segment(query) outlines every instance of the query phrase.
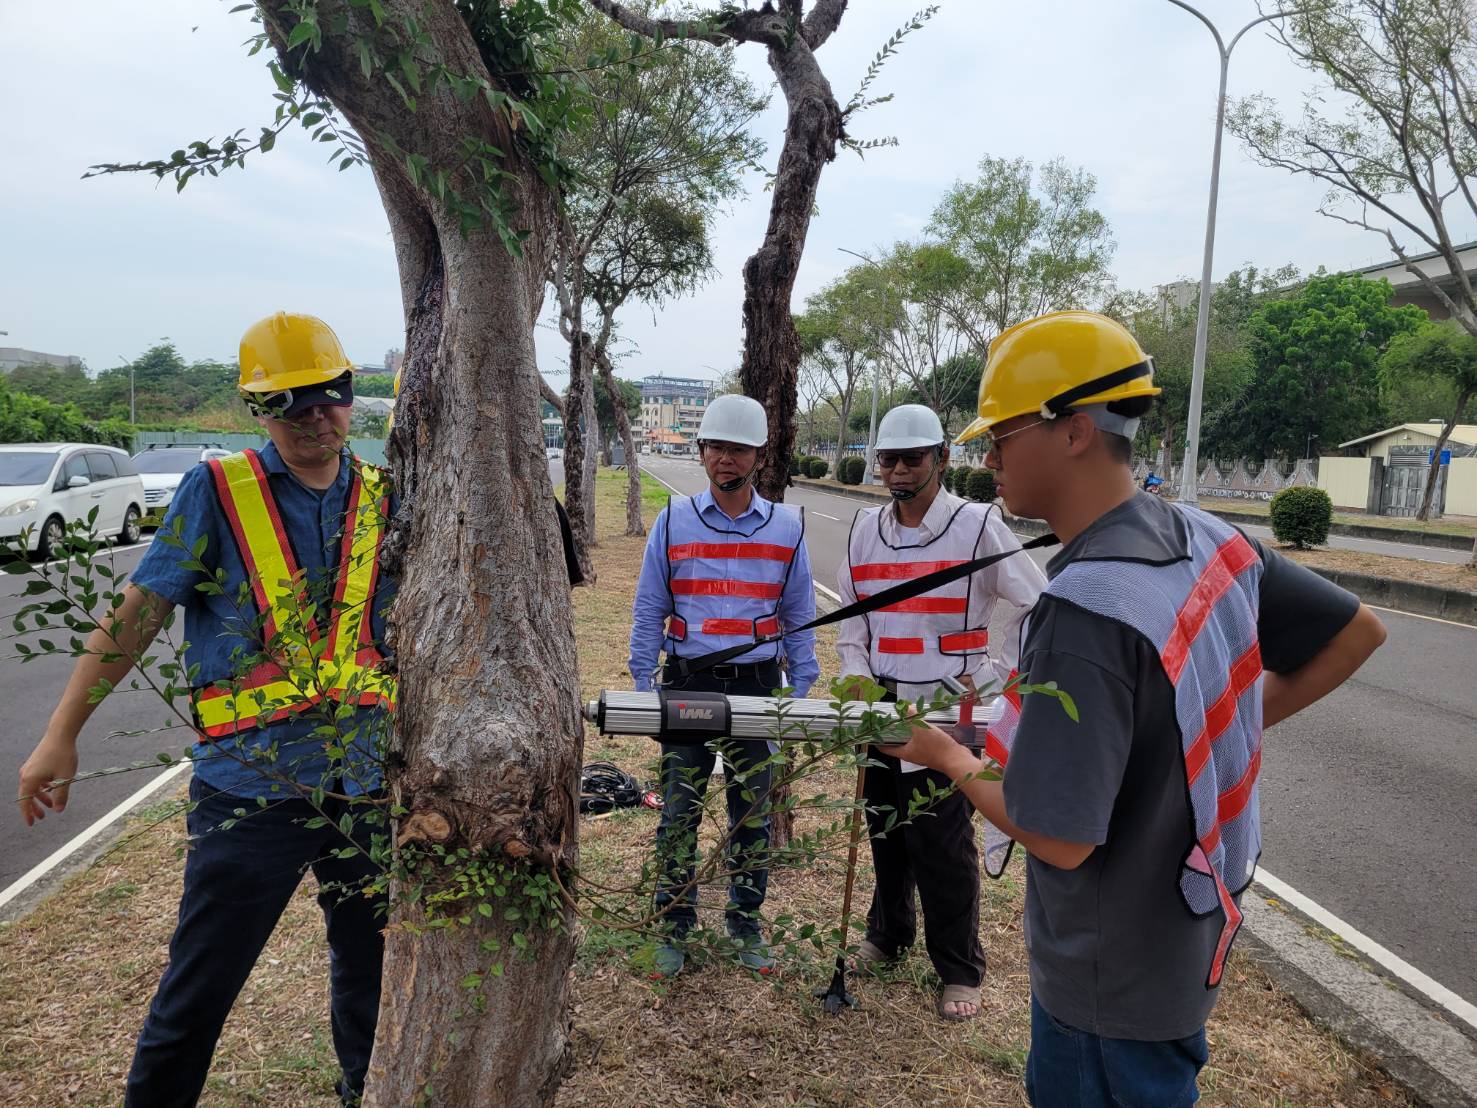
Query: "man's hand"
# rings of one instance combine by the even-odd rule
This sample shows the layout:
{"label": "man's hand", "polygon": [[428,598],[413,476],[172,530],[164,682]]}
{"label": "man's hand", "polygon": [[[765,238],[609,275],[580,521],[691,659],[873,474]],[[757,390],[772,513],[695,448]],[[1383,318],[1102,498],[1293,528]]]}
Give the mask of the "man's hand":
{"label": "man's hand", "polygon": [[[953,736],[930,724],[924,723],[920,716],[912,727],[910,740],[900,747],[890,746],[885,748],[889,755],[925,766],[948,775],[952,780],[978,772],[982,767],[980,760],[968,749],[955,740]],[[913,705],[903,704],[899,706],[900,716],[916,716]]]}
{"label": "man's hand", "polygon": [[18,803],[22,817],[28,827],[43,818],[47,808],[59,814],[66,808],[69,784],[62,784],[52,788],[53,781],[70,781],[77,773],[79,761],[75,743],[53,738],[49,735],[41,740],[19,771]]}

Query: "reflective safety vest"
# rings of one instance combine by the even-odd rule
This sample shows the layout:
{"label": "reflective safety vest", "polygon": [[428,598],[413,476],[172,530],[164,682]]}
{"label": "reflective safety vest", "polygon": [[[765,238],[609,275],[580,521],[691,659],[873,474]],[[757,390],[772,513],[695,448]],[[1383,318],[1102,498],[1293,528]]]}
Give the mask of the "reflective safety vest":
{"label": "reflective safety vest", "polygon": [[[1263,670],[1257,634],[1262,561],[1250,543],[1226,522],[1199,510],[1175,504],[1189,530],[1189,559],[1164,565],[1109,559],[1072,562],[1049,583],[1046,593],[1138,630],[1154,646],[1174,691],[1192,819],[1177,880],[1182,899],[1197,918],[1220,912],[1224,922],[1206,980],[1207,989],[1220,984],[1226,957],[1243,918],[1235,899],[1253,879],[1261,848],[1258,785],[1261,758]],[[986,751],[1004,765],[1020,718],[1021,699],[1013,689],[1007,691],[1005,713],[989,732]]]}
{"label": "reflective safety vest", "polygon": [[[873,675],[920,687],[915,690],[899,688],[901,700],[930,694],[942,678],[975,673],[988,647],[988,626],[969,626],[971,592],[980,586],[972,575],[863,616],[869,636],[869,660]],[[887,588],[970,561],[989,552],[980,549],[990,512],[998,509],[964,501],[957,509],[942,532],[926,543],[894,547],[882,535],[883,514],[892,510],[891,504],[859,512],[854,519],[848,543],[849,574],[858,601]]]}
{"label": "reflective safety vest", "polygon": [[264,659],[246,674],[193,689],[192,704],[200,730],[216,739],[274,723],[315,707],[325,699],[362,706],[394,707],[395,678],[379,671],[384,660],[373,638],[370,612],[389,501],[387,482],[378,468],[356,461],[349,494],[334,595],[326,633],[310,610],[304,571],[299,567],[257,452],[249,450],[208,462],[219,499],[232,531],[260,617]]}
{"label": "reflective safety vest", "polygon": [[[770,503],[768,516],[751,531],[719,530],[702,519],[693,497],[669,500],[667,507],[667,580],[673,611],[666,624],[666,649],[668,656],[697,657],[761,635],[772,635],[783,630],[777,613],[784,588],[804,534],[803,509]],[[779,642],[738,657],[735,662],[750,663],[779,657]]]}

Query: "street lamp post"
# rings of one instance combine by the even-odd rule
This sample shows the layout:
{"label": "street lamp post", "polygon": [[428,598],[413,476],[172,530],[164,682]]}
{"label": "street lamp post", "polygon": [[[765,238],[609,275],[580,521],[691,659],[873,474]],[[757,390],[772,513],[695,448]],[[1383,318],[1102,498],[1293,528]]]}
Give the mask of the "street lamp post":
{"label": "street lamp post", "polygon": [[1263,22],[1298,14],[1296,10],[1275,12],[1259,16],[1240,29],[1227,46],[1216,27],[1206,16],[1184,0],[1168,1],[1195,16],[1209,29],[1214,38],[1220,59],[1219,84],[1202,271],[1200,283],[1185,452],[1178,493],[1180,501],[1192,504],[1198,503],[1198,457],[1211,287],[1211,279],[1228,69],[1231,53],[1245,33]]}

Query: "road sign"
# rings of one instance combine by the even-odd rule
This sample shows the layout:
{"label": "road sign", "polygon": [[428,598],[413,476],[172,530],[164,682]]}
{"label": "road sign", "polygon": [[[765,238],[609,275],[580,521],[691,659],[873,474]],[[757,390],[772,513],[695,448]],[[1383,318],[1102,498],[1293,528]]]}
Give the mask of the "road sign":
{"label": "road sign", "polygon": [[[1452,453],[1450,449],[1445,449],[1441,451],[1440,462],[1441,466],[1446,466],[1450,464],[1452,457]],[[1427,465],[1431,464],[1435,453],[1434,448],[1428,450],[1427,459]]]}

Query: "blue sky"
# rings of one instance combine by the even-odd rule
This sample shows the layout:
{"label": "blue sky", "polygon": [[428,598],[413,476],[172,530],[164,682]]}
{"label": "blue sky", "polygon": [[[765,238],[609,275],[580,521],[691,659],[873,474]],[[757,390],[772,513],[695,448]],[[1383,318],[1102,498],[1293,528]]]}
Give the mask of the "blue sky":
{"label": "blue sky", "polygon": [[[244,326],[277,308],[310,311],[331,321],[356,361],[379,361],[386,348],[402,345],[403,328],[389,232],[368,170],[335,171],[304,135],[291,134],[269,155],[222,179],[192,181],[182,194],[142,176],[79,180],[89,163],[161,156],[190,140],[267,122],[272,101],[264,54],[249,59],[242,44],[254,26],[217,0],[160,0],[126,5],[106,0],[7,0],[0,4],[0,152],[0,331],[0,344],[82,355],[93,370],[114,365],[167,335],[188,358],[231,357]],[[987,154],[1041,161],[1058,155],[1093,172],[1118,248],[1113,270],[1124,287],[1142,288],[1199,273],[1217,72],[1211,36],[1193,18],[1162,0],[944,0],[940,12],[885,68],[876,88],[896,98],[855,121],[858,137],[897,135],[902,145],[860,158],[843,151],[824,174],[795,304],[848,266],[841,248],[868,252],[919,233],[939,195]],[[1320,186],[1253,164],[1229,138],[1224,155],[1215,273],[1246,263],[1341,268],[1385,260],[1383,240],[1316,215]],[[635,306],[622,318],[623,374],[715,376],[738,364],[742,264],[762,238],[769,200],[755,177],[748,197],[721,217],[713,235],[718,271],[701,291],[658,312]],[[856,0],[820,56],[839,99],[848,100],[873,53],[922,0]],[[1295,107],[1307,80],[1265,35],[1252,31],[1232,58],[1231,94],[1264,91]],[[1252,0],[1203,0],[1202,8],[1228,32],[1257,14]],[[558,384],[565,356],[551,325],[539,333],[540,367]],[[776,155],[784,123],[778,102],[754,127]],[[762,49],[744,47],[741,62],[758,82],[771,81]]]}

